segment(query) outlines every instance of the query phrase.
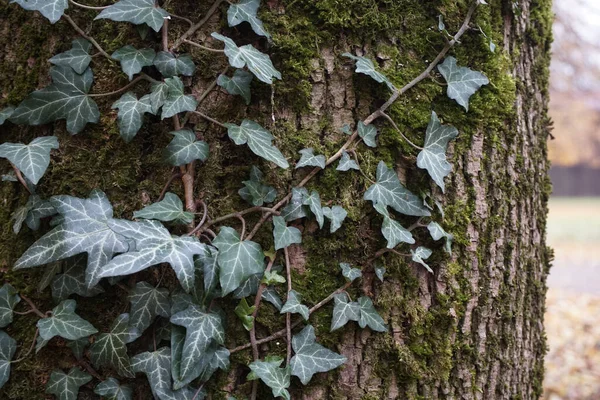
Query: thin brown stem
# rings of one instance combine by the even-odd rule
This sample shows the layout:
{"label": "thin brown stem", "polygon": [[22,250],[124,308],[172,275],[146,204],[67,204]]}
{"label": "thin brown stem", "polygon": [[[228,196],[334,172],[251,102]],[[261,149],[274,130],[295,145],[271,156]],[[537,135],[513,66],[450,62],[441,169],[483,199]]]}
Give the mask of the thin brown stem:
{"label": "thin brown stem", "polygon": [[176,41],[170,50],[172,51],[179,47],[186,40],[206,23],[216,11],[223,1],[224,0],[216,0],[211,7],[207,12],[203,19],[197,23],[193,25],[182,35]]}
{"label": "thin brown stem", "polygon": [[238,218],[249,213],[256,212],[263,212],[274,213],[275,215],[279,215],[279,212],[270,208],[256,206],[240,211],[225,215],[206,222],[205,226],[201,227],[198,231],[203,233],[209,227],[220,222],[233,218]]}
{"label": "thin brown stem", "polygon": [[90,6],[78,3],[72,0],[69,0],[70,3],[78,7],[89,10],[103,10],[111,6]]}
{"label": "thin brown stem", "polygon": [[239,219],[242,225],[242,228],[240,236],[241,240],[244,240],[244,238],[246,231],[246,223],[245,219],[240,215],[235,216]]}
{"label": "thin brown stem", "polygon": [[[289,365],[291,357],[292,350],[291,346],[292,342],[291,325],[291,313],[287,312],[286,315],[286,330],[287,346],[286,361],[286,365]],[[289,255],[287,247],[285,247],[284,252],[286,268],[287,282],[287,294],[286,298],[288,302],[289,300],[290,293],[292,289],[291,270]]]}
{"label": "thin brown stem", "polygon": [[169,20],[165,19],[162,27],[161,36],[163,51],[168,52],[169,47],[168,38]]}
{"label": "thin brown stem", "polygon": [[185,39],[184,42],[188,44],[203,50],[207,51],[220,53],[224,53],[224,50],[220,49],[216,49],[207,47],[198,43],[194,42],[190,40]]}
{"label": "thin brown stem", "polygon": [[395,122],[389,115],[382,111],[381,116],[388,120],[405,141],[415,148],[421,150],[423,150],[423,148],[415,144],[407,138],[404,134],[399,128]]}
{"label": "thin brown stem", "polygon": [[90,94],[87,96],[92,97],[104,97],[116,95],[120,94],[126,91],[135,85],[142,80],[148,80],[146,75],[145,74],[137,77],[125,86],[117,90],[111,92],[105,93]]}
{"label": "thin brown stem", "polygon": [[198,111],[191,111],[191,113],[195,114],[210,122],[211,122],[223,128],[227,128],[224,124],[202,113]]}
{"label": "thin brown stem", "polygon": [[182,16],[177,15],[170,12],[169,15],[174,18],[177,19],[182,20],[186,22],[191,26],[195,25],[194,24],[191,20]]}
{"label": "thin brown stem", "polygon": [[220,75],[225,75],[229,69],[229,65],[223,69],[223,71],[217,77],[197,99],[198,104],[202,103],[203,101],[217,85],[218,79]]}
{"label": "thin brown stem", "polygon": [[162,190],[157,200],[157,202],[161,201],[164,197],[167,191],[174,180],[177,179],[181,177],[181,173],[177,172],[174,172],[169,178]]}
{"label": "thin brown stem", "polygon": [[33,193],[22,174],[20,170],[11,162],[10,163],[10,164],[15,172],[16,177],[19,182],[23,185],[30,194],[34,194]]}
{"label": "thin brown stem", "polygon": [[11,361],[11,363],[17,363],[22,361],[30,355],[33,350],[33,349],[35,346],[37,337],[38,337],[39,332],[39,328],[36,328],[36,330],[31,344],[27,352],[22,356],[19,359]]}
{"label": "thin brown stem", "polygon": [[27,297],[24,295],[20,294],[20,296],[29,306],[32,311],[41,318],[46,318],[46,315],[40,311],[32,301],[32,300]]}
{"label": "thin brown stem", "polygon": [[195,235],[202,227],[202,226],[206,221],[208,217],[208,211],[206,203],[202,200],[197,201],[203,208],[203,215],[200,222],[199,223],[189,234],[189,236]]}
{"label": "thin brown stem", "polygon": [[101,381],[104,380],[102,376],[85,360],[82,358],[78,360],[78,363],[86,369],[90,375],[94,376],[97,380]]}
{"label": "thin brown stem", "polygon": [[97,41],[84,32],[75,22],[69,15],[65,14],[63,14],[63,16],[68,23],[82,36],[86,39],[91,42],[94,47],[105,57],[112,61],[113,60],[111,56],[99,45]]}

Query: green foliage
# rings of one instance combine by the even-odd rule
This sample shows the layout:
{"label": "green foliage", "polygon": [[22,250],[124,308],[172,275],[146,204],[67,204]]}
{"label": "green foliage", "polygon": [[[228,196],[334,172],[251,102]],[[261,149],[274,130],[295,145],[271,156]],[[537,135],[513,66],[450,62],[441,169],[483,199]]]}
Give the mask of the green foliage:
{"label": "green foliage", "polygon": [[269,161],[273,162],[282,168],[288,168],[289,164],[281,152],[271,143],[274,138],[271,133],[254,121],[248,120],[243,120],[240,126],[233,124],[225,124],[228,130],[228,134],[231,140],[237,145],[247,144],[250,149],[257,155]]}
{"label": "green foliage", "polygon": [[448,83],[447,92],[448,97],[454,100],[468,111],[469,107],[469,99],[481,86],[489,84],[488,78],[480,72],[470,70],[469,68],[457,66],[457,60],[453,57],[447,57],[443,63],[438,66],[438,69]]}
{"label": "green foliage", "polygon": [[9,325],[13,320],[13,309],[21,300],[16,291],[10,284],[4,284],[0,289],[0,328],[3,328]]}
{"label": "green foliage", "polygon": [[128,45],[119,49],[112,54],[113,59],[120,61],[123,72],[128,75],[129,79],[132,80],[134,75],[140,73],[143,67],[147,67],[153,65],[156,54],[153,49],[141,49],[139,50],[130,45]]}
{"label": "green foliage", "polygon": [[265,30],[261,20],[257,16],[257,12],[260,5],[260,0],[242,0],[236,4],[231,4],[228,10],[227,15],[228,22],[230,27],[236,26],[243,22],[248,22],[256,34],[270,38],[270,35]]}
{"label": "green foliage", "polygon": [[26,178],[30,180],[35,186],[44,174],[50,163],[50,153],[52,149],[58,149],[59,145],[56,136],[49,136],[47,137],[40,137],[35,139],[27,145],[11,143],[4,143],[0,145],[0,158],[6,158],[20,170]]}
{"label": "green foliage", "polygon": [[146,282],[138,282],[129,296],[129,300],[131,305],[130,314],[130,324],[140,332],[145,331],[158,315],[166,318],[170,317],[170,304],[169,293],[167,289],[154,287]]}
{"label": "green foliage", "polygon": [[252,362],[249,366],[252,372],[247,379],[256,379],[260,378],[264,383],[272,389],[273,396],[278,397],[280,396],[286,400],[290,400],[290,395],[287,389],[290,384],[290,365],[283,368],[279,366],[285,361],[281,358],[274,357],[270,358],[268,357],[263,361],[260,360]]}
{"label": "green foliage", "polygon": [[356,61],[356,67],[355,72],[367,75],[376,81],[380,83],[384,83],[388,86],[390,90],[395,91],[396,89],[391,81],[383,74],[376,70],[375,66],[371,60],[365,57],[358,57],[353,55],[349,53],[345,53],[341,55]]}
{"label": "green foliage", "polygon": [[307,306],[301,304],[301,297],[299,293],[293,290],[288,292],[288,297],[286,302],[283,306],[280,311],[281,314],[290,313],[297,313],[301,315],[305,321],[309,319],[309,314],[310,312]]}
{"label": "green foliage", "polygon": [[122,376],[131,378],[134,377],[131,367],[126,345],[132,342],[140,336],[140,332],[134,327],[130,325],[130,319],[129,314],[120,314],[114,322],[109,332],[100,334],[90,348],[90,356],[93,364],[98,368],[104,366],[112,367]]}
{"label": "green foliage", "polygon": [[0,387],[1,389],[8,380],[10,376],[11,366],[11,362],[14,355],[16,351],[17,346],[16,341],[12,338],[4,331],[0,330]]}
{"label": "green foliage", "polygon": [[312,325],[307,325],[301,332],[293,337],[292,342],[292,346],[295,354],[290,363],[292,375],[297,376],[305,386],[307,385],[315,373],[326,372],[338,367],[347,361],[346,357],[340,355],[316,343],[316,337]]}
{"label": "green foliage", "polygon": [[92,376],[75,367],[70,370],[67,374],[60,370],[53,371],[47,384],[46,389],[46,393],[52,394],[56,396],[57,400],[77,400],[79,391],[79,388],[92,380]]}
{"label": "green foliage", "polygon": [[325,167],[326,159],[324,155],[314,155],[314,150],[311,148],[307,148],[299,151],[301,155],[300,159],[296,165],[296,169],[303,167],[309,166],[318,167],[324,169]]}
{"label": "green foliage", "polygon": [[39,331],[40,338],[46,341],[51,340],[54,336],[59,336],[65,339],[72,340],[80,339],[98,332],[90,323],[75,313],[76,304],[76,300],[64,300],[52,310],[51,316],[39,320],[37,324]]}
{"label": "green foliage", "polygon": [[55,65],[70,67],[78,74],[83,74],[88,67],[92,59],[89,53],[92,46],[90,42],[82,38],[78,38],[73,41],[72,49],[56,55],[48,60]]}
{"label": "green foliage", "polygon": [[186,225],[192,223],[194,218],[194,214],[183,210],[183,204],[179,197],[175,194],[170,192],[167,192],[162,200],[145,207],[141,210],[134,212],[133,217],[139,219],[151,219],[166,222],[174,221],[174,222]]}
{"label": "green foliage", "polygon": [[275,250],[283,249],[293,244],[299,244],[302,240],[302,236],[300,231],[296,228],[287,226],[284,218],[280,216],[277,216],[273,218],[274,229],[273,233],[275,245]]}
{"label": "green foliage", "polygon": [[22,7],[27,10],[38,11],[45,17],[53,24],[60,20],[65,11],[68,7],[68,0],[12,0],[9,2],[18,4]]}
{"label": "green foliage", "polygon": [[272,202],[276,199],[277,193],[275,188],[263,184],[263,174],[258,167],[252,166],[249,180],[243,181],[244,187],[239,190],[238,193],[242,199],[255,206],[263,206],[263,204]]}
{"label": "green foliage", "polygon": [[135,136],[143,124],[143,118],[145,113],[152,113],[152,108],[150,98],[151,97],[147,95],[138,100],[136,94],[129,92],[123,95],[119,100],[112,104],[112,108],[119,110],[117,115],[121,137],[127,142],[130,142]]}
{"label": "green foliage", "polygon": [[94,392],[99,395],[108,400],[133,400],[133,392],[132,388],[128,385],[121,385],[117,379],[111,377],[106,380],[100,383],[95,387]]}
{"label": "green foliage", "polygon": [[209,153],[209,148],[206,142],[196,139],[196,135],[191,130],[183,129],[185,130],[174,131],[170,133],[174,136],[172,140],[162,153],[166,162],[175,166],[179,166],[187,164],[195,160],[205,161],[208,157]]}
{"label": "green foliage", "polygon": [[95,19],[109,19],[115,21],[126,22],[130,22],[137,25],[144,24],[148,25],[157,32],[163,27],[164,19],[170,17],[166,11],[156,6],[155,0],[121,0],[103,10]]}
{"label": "green foliage", "polygon": [[251,95],[250,86],[253,79],[253,75],[246,71],[238,69],[234,73],[233,77],[229,77],[223,74],[219,76],[217,80],[217,84],[225,89],[229,94],[234,95],[240,95],[245,101],[246,105],[249,105],[251,101]]}

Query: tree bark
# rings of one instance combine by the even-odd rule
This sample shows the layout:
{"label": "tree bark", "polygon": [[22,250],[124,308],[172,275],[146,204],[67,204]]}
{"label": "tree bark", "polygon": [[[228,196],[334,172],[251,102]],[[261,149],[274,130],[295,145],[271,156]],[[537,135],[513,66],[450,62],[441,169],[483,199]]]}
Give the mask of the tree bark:
{"label": "tree bark", "polygon": [[[349,290],[352,297],[369,294],[390,328],[388,333],[375,333],[352,324],[329,334],[331,305],[310,316],[320,342],[349,358],[342,369],[316,376],[307,387],[292,385],[293,399],[536,399],[540,397],[546,348],[543,326],[544,303],[551,252],[545,242],[547,202],[550,190],[546,144],[548,136],[547,89],[552,16],[550,0],[502,0],[478,7],[470,29],[450,53],[462,64],[486,74],[492,82],[472,97],[468,114],[448,97],[437,73],[405,93],[389,112],[408,139],[420,145],[432,110],[461,133],[450,147],[449,161],[454,165],[443,195],[415,165],[416,153],[386,122],[378,121],[379,148],[358,147],[361,169],[372,179],[379,159],[395,165],[400,178],[414,193],[431,192],[445,212],[435,218],[455,239],[450,257],[422,230],[415,235],[418,242],[435,250],[430,263],[434,274],[398,255],[388,254],[377,261],[388,269],[384,283],[378,282],[369,259],[384,245],[379,231],[381,222],[368,203],[360,200],[370,182],[359,174],[324,170],[307,187],[318,190],[323,201],[344,206],[350,215],[335,235],[318,230],[314,222],[303,222],[304,244],[289,249],[294,286],[310,307],[343,284],[337,265],[340,261],[363,267],[363,281]],[[437,28],[438,14],[443,14],[447,30],[454,35],[464,19],[471,1],[361,0],[342,2],[333,0],[263,1],[261,16],[274,41],[258,40],[245,26],[231,31],[242,44],[250,42],[270,53],[284,80],[270,89],[255,83],[251,107],[217,89],[208,96],[202,111],[221,121],[236,123],[249,116],[271,130],[278,146],[290,160],[297,160],[300,148],[313,147],[321,154],[332,155],[345,139],[339,128],[365,118],[388,98],[386,87],[354,73],[353,65],[339,55],[348,51],[375,59],[399,88],[420,74],[446,44]],[[114,204],[116,216],[128,217],[150,199],[154,202],[173,171],[161,162],[159,154],[169,140],[169,122],[147,121],[133,143],[125,144],[119,136],[110,99],[98,103],[104,114],[100,123],[75,136],[68,136],[63,122],[43,127],[0,126],[3,141],[29,141],[35,136],[57,134],[61,144],[39,189],[45,197],[60,194],[86,196],[93,187],[103,189]],[[77,35],[65,21],[52,26],[41,17],[0,0],[0,107],[20,102],[30,91],[47,84],[48,59]],[[212,148],[207,164],[196,166],[196,196],[202,195],[214,218],[244,208],[236,193],[249,171],[248,159],[260,166],[281,197],[307,173],[301,171],[281,173],[229,141],[223,129],[192,117],[190,123]],[[0,188],[0,271],[11,284],[43,305],[50,295],[34,293],[43,268],[16,273],[9,268],[40,233],[25,230],[18,235],[12,234],[10,216],[28,197],[18,184],[5,182]],[[52,343],[29,361],[15,366],[11,380],[0,392],[1,398],[43,398],[43,386],[52,369],[71,367],[70,350],[60,343]],[[90,22],[95,13],[69,9],[69,14],[110,53],[137,38],[133,27],[108,21]],[[251,350],[234,354],[231,368],[210,391],[216,400],[228,392],[249,396],[250,386],[245,379]],[[82,315],[97,319],[98,309],[104,314],[96,327],[106,325],[127,306],[122,291],[113,288],[99,298],[79,300]],[[198,66],[199,75],[186,83],[193,93],[202,93],[227,64],[225,59],[188,47]],[[117,67],[97,57],[92,66],[96,76],[94,92],[109,92],[126,84]],[[257,320],[258,340],[282,328],[283,318],[273,318],[274,309],[262,305]],[[185,0],[172,5],[170,10],[198,22],[211,5]],[[19,317],[8,331],[25,348],[33,336],[32,317]],[[284,339],[260,346],[260,355],[286,353]],[[221,29],[226,3],[198,36]],[[230,326],[229,343],[231,348],[247,342],[245,331]],[[269,249],[271,231],[264,227],[254,239]],[[188,27],[171,22],[174,35]],[[258,398],[270,398],[270,392],[261,387]],[[82,398],[93,398],[90,387],[82,390]],[[171,189],[182,195],[182,185],[177,181]],[[498,47],[495,53],[489,51],[490,38]],[[401,220],[407,227],[416,219]],[[143,387],[143,379],[132,382]]]}

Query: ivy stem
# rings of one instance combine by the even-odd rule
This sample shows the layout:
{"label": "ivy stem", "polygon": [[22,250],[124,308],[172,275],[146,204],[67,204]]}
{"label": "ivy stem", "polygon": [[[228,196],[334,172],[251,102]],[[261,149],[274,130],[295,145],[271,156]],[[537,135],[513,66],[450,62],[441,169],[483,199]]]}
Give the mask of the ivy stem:
{"label": "ivy stem", "polygon": [[216,49],[210,48],[200,44],[187,39],[186,39],[182,42],[189,44],[193,46],[207,51],[220,53],[224,53],[224,50],[220,49]]}
{"label": "ivy stem", "polygon": [[36,330],[31,344],[30,347],[26,353],[18,359],[16,360],[11,361],[11,363],[18,363],[22,361],[28,357],[31,353],[32,352],[36,342],[39,332],[39,328],[36,328]]}
{"label": "ivy stem", "polygon": [[195,114],[210,122],[211,122],[223,128],[227,128],[224,124],[202,113],[198,111],[191,111],[191,113]]}
{"label": "ivy stem", "polygon": [[93,376],[97,379],[101,381],[103,381],[104,380],[102,376],[87,362],[82,358],[78,360],[78,363],[82,366]]}
{"label": "ivy stem", "polygon": [[192,400],[196,400],[198,397],[204,386],[205,382],[203,382],[199,387],[195,393],[192,399]]}
{"label": "ivy stem", "polygon": [[65,19],[79,34],[92,43],[92,44],[101,54],[107,58],[112,61],[113,60],[111,56],[99,45],[97,41],[85,33],[75,22],[69,15],[65,14],[62,15]]}
{"label": "ivy stem", "polygon": [[164,197],[167,191],[174,180],[179,178],[182,176],[180,172],[176,172],[176,170],[174,167],[174,172],[169,178],[162,190],[156,202],[160,202]]}
{"label": "ivy stem", "polygon": [[229,66],[227,66],[208,87],[197,99],[198,104],[201,104],[210,93],[217,85],[218,79],[220,75],[222,75],[226,74],[229,69]]}
{"label": "ivy stem", "polygon": [[20,170],[11,162],[10,163],[10,164],[15,172],[16,177],[18,180],[26,189],[30,194],[34,194],[33,193],[27,184]]}
{"label": "ivy stem", "polygon": [[[286,361],[286,365],[289,365],[291,357],[292,348],[291,347],[292,342],[291,327],[291,313],[287,312],[286,315],[286,330],[287,346]],[[286,301],[289,301],[289,298],[292,287],[291,269],[288,248],[284,247],[284,252],[286,268],[287,282],[287,292]]]}
{"label": "ivy stem", "polygon": [[242,241],[243,240],[246,232],[246,223],[245,219],[240,215],[235,216],[241,221],[242,225],[242,229],[240,237]]}
{"label": "ivy stem", "polygon": [[177,15],[170,12],[170,16],[177,19],[182,20],[186,22],[191,26],[195,25],[194,24],[191,20],[182,16]]}
{"label": "ivy stem", "polygon": [[216,0],[211,7],[207,12],[203,19],[197,23],[191,26],[184,34],[179,37],[171,48],[171,51],[173,51],[181,45],[187,39],[205,24],[216,11],[223,1],[224,0]]}
{"label": "ivy stem", "polygon": [[[217,223],[233,218],[237,218],[244,215],[249,213],[261,211],[263,212],[272,213],[276,215],[281,215],[278,211],[271,208],[256,206],[247,209],[229,214],[207,221],[204,226],[200,226],[196,228],[194,233],[201,233],[207,230],[211,226]],[[247,237],[246,240],[250,240]]]}
{"label": "ivy stem", "polygon": [[32,301],[32,300],[25,296],[21,294],[20,293],[20,297],[26,302],[27,302],[32,311],[41,318],[46,318],[46,315],[40,311]]}
{"label": "ivy stem", "polygon": [[202,227],[202,226],[206,221],[208,217],[208,211],[206,203],[202,200],[198,200],[198,202],[203,208],[203,215],[200,222],[199,223],[189,234],[189,236],[195,235]]}
{"label": "ivy stem", "polygon": [[149,77],[144,74],[137,77],[125,86],[117,90],[111,92],[105,93],[90,94],[87,96],[92,97],[106,97],[120,94],[126,91],[142,80],[148,80]]}
{"label": "ivy stem", "polygon": [[89,10],[103,10],[111,6],[90,6],[78,3],[72,0],[69,0],[70,3],[78,7]]}
{"label": "ivy stem", "polygon": [[395,122],[389,115],[382,111],[381,116],[388,120],[399,134],[400,134],[403,139],[413,147],[420,150],[423,150],[423,148],[415,144],[407,138],[404,134],[399,128]]}

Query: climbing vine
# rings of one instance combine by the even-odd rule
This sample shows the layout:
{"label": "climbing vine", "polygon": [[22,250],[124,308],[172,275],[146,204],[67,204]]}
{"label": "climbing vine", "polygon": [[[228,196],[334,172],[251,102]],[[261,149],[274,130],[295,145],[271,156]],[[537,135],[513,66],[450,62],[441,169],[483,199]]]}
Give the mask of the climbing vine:
{"label": "climbing vine", "polygon": [[[109,399],[133,399],[133,389],[120,381],[145,373],[155,399],[202,399],[207,395],[206,386],[216,371],[230,369],[230,354],[250,349],[252,353],[247,379],[253,381],[250,399],[256,399],[259,379],[271,389],[274,396],[289,399],[292,376],[306,386],[314,374],[339,368],[347,358],[319,344],[310,320],[313,313],[333,301],[330,331],[340,329],[352,321],[377,333],[389,330],[366,293],[354,301],[346,290],[369,269],[383,282],[386,270],[376,260],[388,252],[409,259],[434,273],[427,261],[433,250],[417,244],[412,231],[426,228],[434,241],[444,240],[446,252],[451,252],[452,237],[432,216],[435,206],[443,213],[431,194],[413,194],[401,183],[393,167],[380,160],[373,181],[361,167],[357,154],[378,146],[377,120],[391,124],[406,143],[419,151],[415,166],[426,171],[442,193],[452,168],[446,158],[447,145],[460,133],[454,126],[444,125],[434,110],[420,146],[405,137],[386,110],[402,95],[437,70],[447,83],[447,95],[468,112],[470,97],[489,80],[481,73],[460,65],[448,53],[470,27],[472,16],[483,0],[473,1],[462,25],[452,37],[440,16],[438,25],[445,47],[420,75],[399,89],[367,56],[342,53],[339,62],[352,62],[357,72],[385,85],[390,97],[373,113],[341,130],[348,136],[333,155],[316,154],[313,148],[298,149],[294,169],[304,170],[299,181],[291,177],[291,190],[283,195],[268,183],[260,169],[249,160],[250,176],[240,179],[238,194],[251,207],[226,215],[212,216],[195,176],[211,155],[211,145],[196,132],[188,117],[196,116],[226,131],[233,144],[248,147],[253,154],[283,169],[290,169],[290,160],[273,144],[275,136],[253,118],[240,121],[220,121],[200,111],[203,100],[217,87],[252,104],[251,85],[273,85],[274,81],[284,79],[268,55],[250,43],[239,47],[233,39],[217,32],[207,32],[203,43],[193,39],[225,1],[217,0],[198,23],[165,11],[155,0],[120,0],[103,7],[88,6],[71,0],[10,0],[25,9],[38,11],[52,23],[65,19],[80,35],[68,50],[49,59],[51,84],[34,92],[16,106],[0,110],[0,124],[42,125],[65,119],[68,132],[75,135],[100,121],[101,111],[94,99],[113,96],[120,136],[126,144],[136,136],[149,113],[169,125],[171,141],[163,150],[164,167],[176,169],[157,201],[133,213],[133,220],[115,219],[110,199],[97,188],[85,198],[57,194],[45,200],[35,191],[50,163],[52,151],[61,145],[55,136],[38,137],[29,143],[1,143],[0,156],[10,162],[14,173],[2,179],[18,182],[30,193],[29,200],[13,216],[15,234],[24,226],[37,231],[47,219],[51,229],[28,248],[13,266],[18,269],[46,266],[39,290],[50,287],[56,306],[44,311],[7,283],[0,290],[0,329],[8,326],[16,314],[32,313],[40,317],[30,350],[18,351],[16,341],[0,330],[0,388],[9,380],[11,366],[43,348],[55,336],[67,340],[79,365],[68,371],[53,371],[46,390],[61,400],[76,399],[80,387],[95,379],[95,393]],[[302,244],[301,219],[315,219],[321,230],[329,223],[329,235],[341,229],[348,212],[329,198],[325,207],[319,193],[310,187],[311,179],[334,164],[337,171],[362,174],[372,183],[359,201],[369,201],[381,218],[381,233],[385,246],[359,268],[336,260],[346,283],[309,308],[293,285],[288,247]],[[129,23],[161,33],[161,50],[124,46],[110,55],[65,13],[72,8],[98,11],[95,18]],[[77,315],[77,302],[70,296],[93,297],[110,285],[116,285],[128,291],[129,312],[118,316],[108,331],[99,333],[93,324]],[[183,46],[197,47],[213,57],[225,57],[230,65],[203,94],[192,94],[182,77],[194,77],[197,69],[191,56],[180,51]],[[97,55],[118,64],[131,83],[111,93],[95,93],[92,61]],[[227,7],[227,25],[248,24],[256,36],[271,38],[257,14],[261,0],[242,0]],[[255,321],[263,300],[272,304],[285,320],[285,328],[261,339],[256,336]],[[158,265],[163,275],[168,264],[179,282],[178,289],[136,280],[136,273]],[[232,310],[249,336],[247,344],[228,349],[226,310]],[[288,344],[285,357],[260,353],[258,345],[281,338]],[[127,345],[144,337],[152,340],[148,351],[131,354]],[[252,240],[260,230],[272,228],[272,242],[269,249]],[[177,37],[170,36],[169,25],[175,23],[189,24],[189,28]],[[182,179],[184,200],[168,190],[175,179]],[[416,218],[413,224],[404,228],[397,215]],[[245,215],[261,215],[254,227],[247,226]],[[24,300],[26,312],[13,311]],[[123,277],[133,277],[129,285],[122,284]],[[226,225],[233,220],[237,228]]]}

